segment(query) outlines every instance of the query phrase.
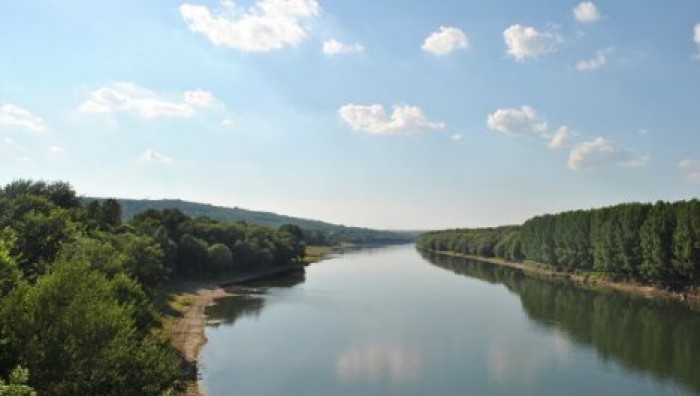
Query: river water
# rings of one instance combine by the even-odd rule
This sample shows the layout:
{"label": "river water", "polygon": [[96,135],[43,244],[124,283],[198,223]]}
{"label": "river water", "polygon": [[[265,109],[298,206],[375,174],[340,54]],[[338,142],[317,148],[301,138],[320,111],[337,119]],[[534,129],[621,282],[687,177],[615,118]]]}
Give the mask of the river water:
{"label": "river water", "polygon": [[413,246],[396,246],[346,253],[307,268],[306,273],[249,285],[235,291],[246,295],[224,299],[208,309],[207,343],[202,353],[204,386],[209,396],[351,395],[700,395],[700,314],[679,303],[627,295],[618,292],[585,290],[563,282],[529,277],[516,270],[459,258],[422,256]]}

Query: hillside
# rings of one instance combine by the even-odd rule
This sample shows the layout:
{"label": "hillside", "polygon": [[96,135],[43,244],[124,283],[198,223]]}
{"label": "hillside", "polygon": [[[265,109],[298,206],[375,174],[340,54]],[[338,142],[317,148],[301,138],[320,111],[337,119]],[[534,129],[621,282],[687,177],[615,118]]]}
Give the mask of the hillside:
{"label": "hillside", "polygon": [[[299,226],[315,242],[336,243],[340,242],[359,243],[408,243],[413,241],[419,232],[402,232],[379,230],[333,224],[315,220],[292,217],[269,212],[255,211],[245,209],[225,207],[174,199],[152,200],[118,199],[122,209],[122,216],[124,220],[128,220],[138,213],[151,209],[160,210],[168,208],[176,208],[188,215],[194,217],[208,217],[217,220],[243,222],[276,228],[283,224],[293,224]],[[88,200],[100,198],[85,198]]]}

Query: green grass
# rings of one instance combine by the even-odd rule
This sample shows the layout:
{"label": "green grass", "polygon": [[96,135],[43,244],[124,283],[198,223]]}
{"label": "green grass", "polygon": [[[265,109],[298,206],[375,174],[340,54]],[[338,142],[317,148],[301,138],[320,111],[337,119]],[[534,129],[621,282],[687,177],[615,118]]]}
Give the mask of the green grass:
{"label": "green grass", "polygon": [[327,256],[332,252],[333,248],[326,246],[307,246],[303,260],[307,264],[321,261],[327,258]]}

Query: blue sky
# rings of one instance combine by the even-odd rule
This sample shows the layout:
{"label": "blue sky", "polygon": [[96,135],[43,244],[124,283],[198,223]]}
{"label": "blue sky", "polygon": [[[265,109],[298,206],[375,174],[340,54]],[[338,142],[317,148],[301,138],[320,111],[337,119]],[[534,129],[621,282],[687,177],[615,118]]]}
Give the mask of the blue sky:
{"label": "blue sky", "polygon": [[662,1],[442,1],[272,0],[250,1],[7,1],[0,2],[0,184],[19,178],[70,181],[81,194],[141,198],[176,198],[276,212],[359,226],[418,229],[517,223],[537,214],[623,202],[688,199],[700,195],[700,9],[694,0]]}

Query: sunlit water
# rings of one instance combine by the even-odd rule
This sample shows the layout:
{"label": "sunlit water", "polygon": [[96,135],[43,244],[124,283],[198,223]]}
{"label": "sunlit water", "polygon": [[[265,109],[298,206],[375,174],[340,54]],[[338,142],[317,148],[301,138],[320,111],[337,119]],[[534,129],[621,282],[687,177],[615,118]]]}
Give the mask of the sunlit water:
{"label": "sunlit water", "polygon": [[209,309],[208,341],[203,352],[203,380],[209,395],[442,395],[683,395],[700,393],[700,315],[677,303],[647,299],[610,292],[586,291],[568,284],[524,276],[519,271],[462,259],[422,257],[411,245],[350,252],[307,268],[306,274],[249,286],[247,297],[228,298]]}

